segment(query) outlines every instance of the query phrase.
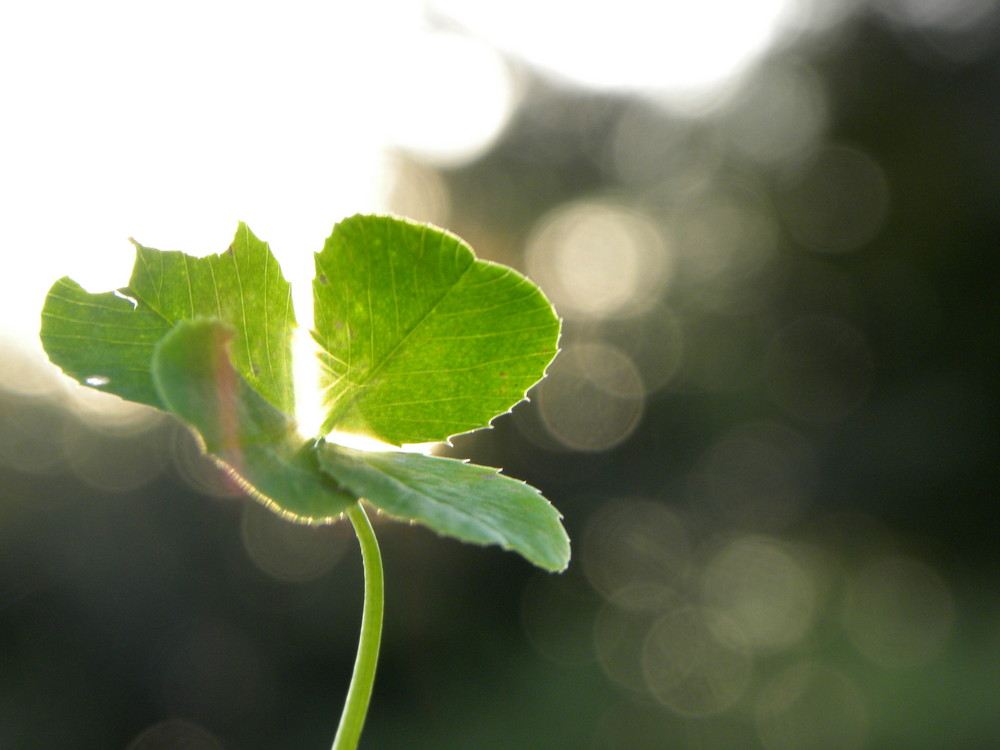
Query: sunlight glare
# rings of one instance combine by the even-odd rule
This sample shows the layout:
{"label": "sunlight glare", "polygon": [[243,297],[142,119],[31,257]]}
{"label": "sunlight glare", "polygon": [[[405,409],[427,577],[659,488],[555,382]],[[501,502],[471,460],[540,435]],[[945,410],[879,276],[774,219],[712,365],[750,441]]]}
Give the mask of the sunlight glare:
{"label": "sunlight glare", "polygon": [[439,443],[415,443],[396,446],[382,441],[371,436],[334,430],[325,436],[325,441],[356,450],[371,452],[393,452],[416,453],[431,455],[434,449],[443,444]]}
{"label": "sunlight glare", "polygon": [[566,0],[511,0],[502,4],[464,0],[434,0],[429,4],[434,12],[513,55],[571,82],[589,87],[638,90],[684,96],[724,86],[767,50],[782,33],[802,24],[805,8],[800,0],[761,0],[751,3],[733,3],[726,0],[708,0],[698,3],[674,1],[651,3],[646,0],[620,0],[613,4],[605,2],[577,3]]}
{"label": "sunlight glare", "polygon": [[303,325],[302,314],[296,303],[300,326],[294,331],[292,346],[293,377],[295,396],[295,416],[298,432],[304,438],[312,438],[318,434],[322,425],[323,417],[319,379],[320,366],[317,356],[319,348],[309,332],[312,328],[311,320],[308,325]]}
{"label": "sunlight glare", "polygon": [[336,220],[353,212],[385,210],[377,195],[385,142],[364,114],[387,92],[373,84],[390,62],[383,53],[415,33],[422,16],[402,0],[376,0],[365,4],[293,3],[280,7],[223,2],[209,5],[180,0],[167,13],[157,7],[98,0],[85,8],[62,3],[56,20],[48,5],[19,5],[0,27],[0,66],[21,73],[0,83],[0,100],[11,115],[0,150],[0,199],[4,206],[5,245],[17,255],[17,271],[0,280],[2,326],[30,339],[38,336],[38,310],[48,288],[60,275],[70,275],[92,292],[106,291],[127,284],[134,251],[129,236],[151,247],[200,255],[224,251],[241,219],[280,256],[310,259]]}
{"label": "sunlight glare", "polygon": [[325,436],[326,441],[357,450],[372,452],[381,452],[398,451],[396,447],[372,437],[335,430]]}
{"label": "sunlight glare", "polygon": [[[293,377],[295,393],[295,416],[297,431],[305,440],[320,436],[324,415],[321,384],[321,366],[317,354],[321,350],[310,332],[313,326],[311,288],[306,284],[301,283],[292,286],[298,326],[293,333]],[[436,443],[407,444],[401,447],[394,446],[370,436],[355,434],[335,430],[324,436],[325,441],[357,450],[374,452],[398,451],[430,454]]]}
{"label": "sunlight glare", "polygon": [[469,162],[480,156],[491,146],[507,123],[517,104],[517,92],[508,66],[492,47],[480,41],[451,33],[436,32],[415,35],[397,57],[398,64],[387,66],[383,72],[388,76],[385,88],[394,92],[380,103],[385,109],[377,114],[385,128],[387,141],[427,162],[444,166],[455,166]]}

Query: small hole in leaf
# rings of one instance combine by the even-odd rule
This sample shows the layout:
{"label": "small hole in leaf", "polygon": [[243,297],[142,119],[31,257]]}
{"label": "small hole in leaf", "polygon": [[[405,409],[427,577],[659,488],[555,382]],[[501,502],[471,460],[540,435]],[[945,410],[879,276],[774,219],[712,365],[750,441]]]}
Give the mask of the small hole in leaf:
{"label": "small hole in leaf", "polygon": [[85,383],[90,386],[96,387],[107,386],[110,382],[110,378],[102,375],[93,375],[85,378]]}
{"label": "small hole in leaf", "polygon": [[138,303],[136,299],[124,293],[120,290],[115,290],[114,295],[119,298],[127,301],[131,303],[133,308],[134,309],[138,307]]}

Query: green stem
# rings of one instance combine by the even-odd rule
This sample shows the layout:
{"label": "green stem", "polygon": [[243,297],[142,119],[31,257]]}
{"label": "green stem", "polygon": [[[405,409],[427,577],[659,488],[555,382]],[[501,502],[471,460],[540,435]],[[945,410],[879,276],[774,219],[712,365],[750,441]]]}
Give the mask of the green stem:
{"label": "green stem", "polygon": [[353,674],[337,733],[331,750],[356,750],[365,720],[373,686],[381,638],[384,603],[384,585],[382,563],[378,544],[369,520],[359,500],[345,511],[353,525],[361,547],[365,582],[364,605],[358,651]]}

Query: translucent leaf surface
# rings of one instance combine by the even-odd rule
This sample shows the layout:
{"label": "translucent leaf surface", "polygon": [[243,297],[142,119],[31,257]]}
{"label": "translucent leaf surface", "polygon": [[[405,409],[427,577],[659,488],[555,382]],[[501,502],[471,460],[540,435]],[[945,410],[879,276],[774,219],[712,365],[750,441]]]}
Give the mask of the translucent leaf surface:
{"label": "translucent leaf surface", "polygon": [[[300,437],[293,421],[291,342],[295,324],[290,289],[268,247],[241,224],[231,247],[222,254],[201,258],[138,246],[130,284],[117,292],[91,294],[67,277],[54,284],[43,307],[42,342],[51,359],[81,383],[177,414],[197,431],[205,449],[251,493],[282,514],[311,522],[330,521],[362,496],[391,515],[423,524],[442,534],[475,543],[501,545],[550,570],[560,570],[567,564],[570,548],[557,511],[534,489],[488,468],[410,454],[364,453]],[[477,260],[465,243],[442,231],[391,217],[356,216],[339,224],[316,259],[316,330],[325,380],[325,427],[364,433],[398,444],[441,440],[482,426],[518,402],[543,373],[556,351],[560,323],[539,288],[509,268]]]}
{"label": "translucent leaf surface", "polygon": [[42,313],[41,340],[51,360],[76,380],[131,400],[163,408],[149,374],[154,345],[178,322],[200,316],[214,316],[228,323],[236,331],[231,354],[236,368],[270,404],[290,414],[294,407],[292,383],[291,334],[295,323],[289,286],[267,244],[255,237],[246,225],[241,223],[231,246],[221,254],[198,258],[174,251],[161,251],[136,244],[136,258],[129,285],[118,292],[91,294],[67,277],[57,281],[49,292]]}
{"label": "translucent leaf surface", "polygon": [[327,472],[344,488],[367,499],[389,515],[418,522],[443,535],[478,544],[500,546],[517,552],[534,564],[552,571],[564,570],[569,560],[569,540],[560,522],[561,516],[533,487],[502,475],[495,469],[465,463],[458,460],[395,452],[363,452],[328,443],[319,443],[319,466]]}
{"label": "translucent leaf surface", "polygon": [[447,440],[450,436],[482,427],[517,403],[541,376],[558,349],[559,322],[547,300],[534,284],[510,268],[476,259],[469,247],[457,237],[432,227],[386,216],[356,216],[339,223],[316,258],[317,275],[314,282],[315,338],[322,349],[325,428],[369,435],[396,445]]}
{"label": "translucent leaf surface", "polygon": [[43,307],[41,329],[41,341],[51,361],[76,380],[99,390],[110,392],[128,400],[164,409],[151,380],[149,365],[156,342],[169,330],[169,324],[147,307],[138,308],[130,301],[110,292],[97,294],[89,293],[67,276],[52,285]]}
{"label": "translucent leaf surface", "polygon": [[152,375],[159,398],[167,408],[196,428],[209,452],[231,471],[248,492],[282,512],[317,522],[334,518],[358,497],[345,493],[327,476],[319,470],[312,441],[305,443],[297,433],[290,418],[270,405],[234,370],[229,353],[235,341],[233,330],[217,319],[197,319],[178,323],[156,346],[151,364]]}

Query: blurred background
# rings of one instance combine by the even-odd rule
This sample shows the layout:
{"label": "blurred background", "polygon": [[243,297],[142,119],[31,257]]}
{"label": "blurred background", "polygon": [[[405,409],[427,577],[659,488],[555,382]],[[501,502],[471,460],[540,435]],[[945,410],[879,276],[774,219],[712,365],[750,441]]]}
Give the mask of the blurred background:
{"label": "blurred background", "polygon": [[165,416],[77,386],[48,364],[37,341],[38,313],[48,285],[66,273],[96,292],[127,283],[134,238],[150,246],[199,254],[224,250],[241,219],[270,244],[293,282],[312,278],[311,258],[338,219],[357,211],[392,211],[453,229],[485,257],[516,266],[540,284],[564,318],[563,350],[544,382],[493,430],[458,438],[448,453],[495,466],[540,488],[564,514],[575,557],[564,575],[540,574],[516,556],[439,539],[421,528],[378,520],[388,582],[384,648],[363,748],[660,750],[911,750],[1000,746],[1000,584],[996,367],[1000,182],[1000,3],[994,0],[724,0],[640,2],[384,0],[362,3],[96,2],[7,3],[0,12],[0,254],[0,749],[313,750],[330,746],[354,659],[362,589],[358,547],[347,524],[312,530],[285,523],[240,495],[201,457],[187,431]]}

